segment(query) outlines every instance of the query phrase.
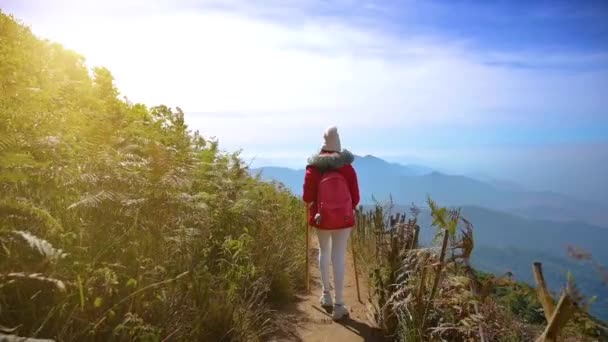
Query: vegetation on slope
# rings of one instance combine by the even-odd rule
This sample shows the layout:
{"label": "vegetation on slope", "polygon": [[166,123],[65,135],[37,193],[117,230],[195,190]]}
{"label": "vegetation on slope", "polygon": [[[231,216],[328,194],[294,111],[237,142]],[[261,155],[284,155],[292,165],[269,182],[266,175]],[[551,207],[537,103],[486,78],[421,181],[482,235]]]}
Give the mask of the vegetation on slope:
{"label": "vegetation on slope", "polygon": [[181,110],[160,106],[149,108],[120,99],[109,70],[95,67],[91,75],[82,57],[54,43],[37,39],[29,29],[0,11],[0,334],[72,340],[143,340],[147,341],[176,340],[202,341],[261,340],[275,329],[272,306],[286,302],[303,280],[303,261],[304,229],[303,207],[289,192],[251,177],[236,153],[221,152],[216,143],[188,130]]}
{"label": "vegetation on slope", "polygon": [[[358,215],[358,224],[353,242],[357,247],[360,264],[364,266],[369,276],[371,286],[369,307],[371,317],[392,341],[532,341],[541,335],[547,323],[543,309],[533,288],[523,283],[513,281],[508,274],[501,277],[479,272],[472,267],[470,258],[474,248],[474,226],[463,217],[460,211],[439,206],[429,199],[428,203],[432,214],[432,225],[435,229],[435,238],[429,246],[423,246],[420,242],[423,227],[418,224],[419,208],[412,208],[411,215],[399,214],[395,216],[387,215],[381,206],[365,213],[360,211]],[[581,294],[572,279],[564,280],[566,291],[580,307],[561,332],[561,336],[570,341],[592,341],[608,338],[605,328],[586,313],[588,302]]]}

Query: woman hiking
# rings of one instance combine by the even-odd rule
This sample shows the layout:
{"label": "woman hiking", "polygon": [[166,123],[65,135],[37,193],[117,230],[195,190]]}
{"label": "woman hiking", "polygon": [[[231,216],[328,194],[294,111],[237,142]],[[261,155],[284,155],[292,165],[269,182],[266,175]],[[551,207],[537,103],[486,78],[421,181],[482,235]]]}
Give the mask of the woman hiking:
{"label": "woman hiking", "polygon": [[[309,224],[314,227],[318,238],[320,248],[319,259],[323,292],[320,298],[320,305],[328,310],[333,307],[332,319],[339,320],[348,317],[349,312],[344,302],[343,295],[345,263],[345,255],[349,236],[355,224],[355,209],[360,200],[357,176],[355,171],[351,164],[354,160],[353,154],[347,150],[342,150],[339,135],[336,127],[329,127],[324,134],[324,142],[319,153],[309,158],[306,170],[303,188],[303,199],[309,206]],[[329,273],[330,259],[333,266],[335,298],[334,304],[330,291]]]}

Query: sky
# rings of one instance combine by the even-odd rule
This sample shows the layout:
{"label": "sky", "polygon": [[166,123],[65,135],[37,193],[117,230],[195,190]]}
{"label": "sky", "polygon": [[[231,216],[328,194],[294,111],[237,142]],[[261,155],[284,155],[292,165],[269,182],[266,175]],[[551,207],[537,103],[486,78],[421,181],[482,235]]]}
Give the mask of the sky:
{"label": "sky", "polygon": [[169,0],[154,1],[0,0],[0,8],[30,26],[35,34],[59,42],[85,56],[89,66],[105,66],[112,71],[119,89],[129,100],[150,105],[163,104],[184,109],[189,126],[207,136],[216,136],[225,150],[243,149],[243,157],[258,166],[268,164],[302,168],[306,158],[320,147],[324,128],[337,124],[344,146],[359,155],[372,154],[395,162],[424,164],[450,173],[481,174],[514,181],[533,189],[559,191],[581,198],[607,203],[608,175],[608,1],[419,1],[279,0],[264,1],[230,0],[219,1]]}

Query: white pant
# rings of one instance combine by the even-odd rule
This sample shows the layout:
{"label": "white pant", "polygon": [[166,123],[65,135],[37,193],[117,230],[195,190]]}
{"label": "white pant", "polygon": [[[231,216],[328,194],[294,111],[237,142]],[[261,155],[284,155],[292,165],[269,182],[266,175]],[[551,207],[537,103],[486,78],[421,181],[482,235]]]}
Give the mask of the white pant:
{"label": "white pant", "polygon": [[329,273],[330,257],[331,254],[331,262],[333,266],[334,278],[335,300],[335,304],[343,304],[343,289],[344,281],[345,255],[349,236],[352,228],[347,228],[343,229],[327,230],[316,229],[316,233],[318,238],[320,247],[319,260],[323,290],[328,292],[330,289]]}

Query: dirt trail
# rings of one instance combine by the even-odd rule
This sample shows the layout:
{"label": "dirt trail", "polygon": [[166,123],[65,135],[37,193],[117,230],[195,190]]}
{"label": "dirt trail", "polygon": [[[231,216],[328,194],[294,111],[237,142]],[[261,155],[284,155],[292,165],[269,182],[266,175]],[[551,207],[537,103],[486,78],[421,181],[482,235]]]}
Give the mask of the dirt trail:
{"label": "dirt trail", "polygon": [[345,303],[349,308],[351,318],[342,322],[334,322],[331,318],[331,314],[321,307],[319,303],[319,298],[321,291],[320,271],[318,265],[318,242],[316,236],[311,231],[311,248],[310,252],[311,274],[311,294],[300,294],[296,303],[285,312],[290,328],[280,337],[273,341],[328,342],[339,341],[352,342],[366,341],[370,342],[382,341],[381,335],[368,320],[365,308],[368,292],[365,282],[366,276],[359,271],[359,282],[362,304],[358,301],[352,257],[349,247],[346,263],[344,297]]}

